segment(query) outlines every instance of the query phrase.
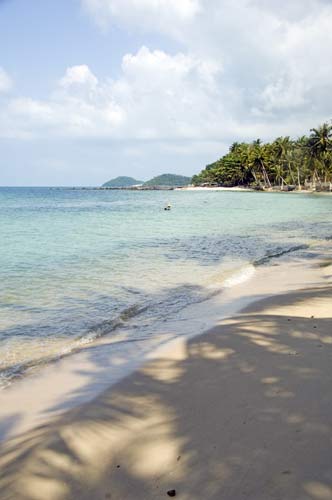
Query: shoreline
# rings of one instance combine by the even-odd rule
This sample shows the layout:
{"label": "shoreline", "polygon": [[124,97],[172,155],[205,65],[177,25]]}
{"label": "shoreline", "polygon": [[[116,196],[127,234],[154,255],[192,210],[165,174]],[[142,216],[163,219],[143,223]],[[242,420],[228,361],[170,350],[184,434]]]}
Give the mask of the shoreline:
{"label": "shoreline", "polygon": [[186,186],[155,186],[145,187],[139,186],[117,187],[105,187],[101,186],[91,187],[77,186],[62,188],[54,187],[50,187],[50,189],[65,189],[72,190],[95,191],[131,191],[135,192],[140,191],[193,191],[204,191],[243,192],[266,193],[283,193],[324,194],[331,194],[332,191],[326,190],[307,189],[303,188],[299,190],[298,188],[292,189],[282,189],[276,186],[269,188],[256,189],[251,187],[239,185],[231,187],[217,186],[197,186],[190,185]]}
{"label": "shoreline", "polygon": [[296,189],[287,191],[288,190],[274,189],[266,189],[258,190],[248,187],[237,186],[231,187],[227,187],[217,186],[213,187],[205,186],[187,186],[173,189],[176,191],[205,191],[242,192],[265,193],[280,193],[285,194],[283,193],[289,194],[293,193],[294,194],[318,194],[331,195],[332,191],[321,191],[305,189],[300,190]]}
{"label": "shoreline", "polygon": [[246,188],[238,186],[230,187],[229,188],[225,187],[217,186],[213,187],[195,186],[183,186],[185,187],[180,187],[173,189],[176,191],[221,191],[242,192],[255,192],[255,190],[251,188]]}
{"label": "shoreline", "polygon": [[[165,490],[175,487],[181,499],[222,498],[244,498],[261,499],[272,498],[273,488],[261,495],[250,479],[240,481],[242,489],[253,489],[253,495],[242,496],[238,490],[228,490],[228,477],[233,477],[232,469],[254,478],[259,484],[259,468],[272,475],[261,461],[267,452],[259,438],[259,429],[252,429],[254,441],[244,431],[244,421],[254,427],[257,420],[263,428],[272,419],[276,432],[270,459],[281,458],[277,437],[287,431],[273,416],[278,408],[271,406],[272,413],[266,412],[270,403],[279,403],[293,427],[302,426],[308,408],[288,408],[287,404],[294,397],[289,385],[293,385],[302,381],[309,393],[299,391],[299,396],[314,395],[310,386],[311,377],[320,367],[321,359],[317,356],[331,349],[330,323],[328,316],[331,303],[331,265],[327,252],[312,260],[292,259],[275,266],[261,267],[250,280],[226,290],[222,300],[214,296],[212,302],[192,305],[176,323],[186,330],[186,334],[150,353],[147,362],[111,387],[109,381],[101,381],[105,374],[98,368],[98,358],[77,358],[47,369],[35,379],[35,386],[29,379],[4,392],[12,392],[1,419],[3,434],[7,439],[1,446],[0,465],[4,473],[0,482],[0,496],[4,498],[36,499],[47,497],[53,500],[76,498],[136,498],[145,500],[165,497]],[[302,362],[301,352],[309,341],[314,353],[310,367],[299,366],[298,371],[281,373],[283,380],[274,373],[282,363]],[[260,395],[267,420],[255,409],[256,391],[245,386],[256,370],[263,370],[259,387],[267,390]],[[278,471],[279,488],[290,487],[294,475],[294,458],[286,456],[283,470],[293,470],[288,474]],[[232,449],[227,461],[224,452],[230,431],[240,448]],[[307,492],[325,485],[317,470],[314,475],[317,481],[308,481]],[[321,440],[328,423],[320,421],[320,428],[316,424],[315,438]],[[316,496],[300,496],[297,481],[292,499],[312,499]],[[326,378],[318,381],[325,387],[332,376],[326,364]],[[172,340],[172,330],[177,326],[171,322],[167,325],[168,341]],[[255,349],[255,370],[249,355],[248,346]],[[77,404],[70,406],[68,395],[74,396]],[[323,399],[326,406],[330,404],[327,392]],[[321,418],[318,401],[316,420]],[[61,383],[66,390],[57,392]],[[322,258],[328,265],[318,265]],[[296,373],[302,373],[300,380],[296,380]],[[256,374],[252,383],[259,384]],[[84,400],[89,388],[92,394]],[[44,465],[39,461],[48,456]],[[37,475],[43,469],[45,477]],[[232,345],[234,336],[238,345]]]}
{"label": "shoreline", "polygon": [[[127,331],[131,327],[123,328],[115,338],[112,333],[99,338],[83,347],[78,351],[54,360],[34,372],[25,374],[22,379],[16,381],[0,392],[0,408],[5,409],[0,412],[0,443],[47,421],[92,400],[106,389],[112,387],[141,367],[148,359],[152,359],[182,337],[186,339],[197,336],[214,327],[220,320],[238,312],[256,300],[282,292],[286,289],[296,289],[300,282],[302,286],[315,279],[308,261],[285,255],[285,261],[274,265],[272,260],[269,265],[253,267],[253,272],[238,281],[236,273],[232,275],[220,286],[210,288],[212,297],[185,307],[173,317],[160,324],[153,337],[127,342]],[[7,423],[14,414],[20,416],[14,426],[8,429]],[[307,266],[303,272],[303,264]]]}

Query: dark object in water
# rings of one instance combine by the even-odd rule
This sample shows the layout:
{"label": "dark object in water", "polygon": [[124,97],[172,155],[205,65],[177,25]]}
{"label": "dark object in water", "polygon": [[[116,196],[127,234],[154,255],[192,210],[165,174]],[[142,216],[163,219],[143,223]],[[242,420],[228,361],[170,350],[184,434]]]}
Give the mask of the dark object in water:
{"label": "dark object in water", "polygon": [[176,490],[174,489],[172,490],[167,491],[167,495],[170,497],[175,497],[176,495]]}

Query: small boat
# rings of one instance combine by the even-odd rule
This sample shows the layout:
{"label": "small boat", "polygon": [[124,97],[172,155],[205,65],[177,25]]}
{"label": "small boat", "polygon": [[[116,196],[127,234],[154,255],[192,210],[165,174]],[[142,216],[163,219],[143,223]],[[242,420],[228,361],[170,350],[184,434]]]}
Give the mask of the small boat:
{"label": "small boat", "polygon": [[171,210],[171,205],[168,201],[168,203],[164,208],[164,210]]}

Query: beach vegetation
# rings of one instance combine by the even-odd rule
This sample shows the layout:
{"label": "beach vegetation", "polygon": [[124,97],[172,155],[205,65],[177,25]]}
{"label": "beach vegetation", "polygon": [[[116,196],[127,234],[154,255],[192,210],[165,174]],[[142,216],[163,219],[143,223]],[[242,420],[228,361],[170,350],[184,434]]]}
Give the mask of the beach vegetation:
{"label": "beach vegetation", "polygon": [[288,136],[278,137],[274,141],[264,143],[259,139],[249,143],[245,142],[234,142],[227,153],[215,162],[206,166],[199,174],[193,176],[192,183],[197,186],[202,185],[208,185],[229,187],[238,186],[249,186],[259,189],[300,189],[314,187],[327,188],[331,191],[332,171],[332,124],[324,123],[316,128],[311,129],[309,134],[294,140]]}

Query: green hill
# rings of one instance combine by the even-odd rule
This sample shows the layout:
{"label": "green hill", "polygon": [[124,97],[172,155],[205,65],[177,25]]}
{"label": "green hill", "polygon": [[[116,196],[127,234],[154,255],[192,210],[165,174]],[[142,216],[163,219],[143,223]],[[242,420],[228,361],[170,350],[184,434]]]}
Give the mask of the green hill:
{"label": "green hill", "polygon": [[135,179],[131,177],[124,176],[120,176],[110,180],[102,185],[102,187],[112,187],[116,188],[127,187],[143,184],[143,181],[140,181]]}
{"label": "green hill", "polygon": [[190,184],[192,178],[188,177],[179,175],[171,174],[162,174],[164,175],[157,176],[148,181],[144,183],[144,186],[159,186],[176,187],[180,187],[185,186]]}

